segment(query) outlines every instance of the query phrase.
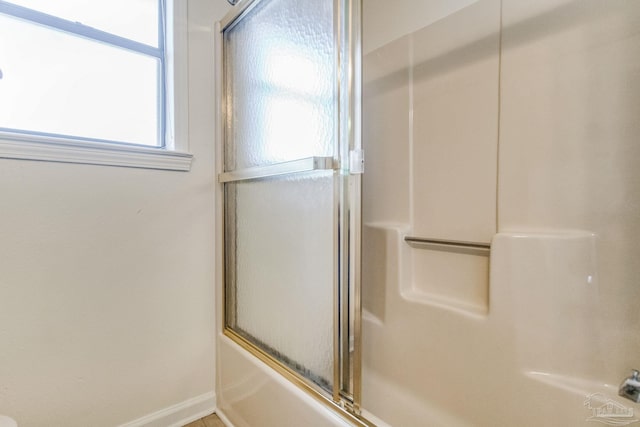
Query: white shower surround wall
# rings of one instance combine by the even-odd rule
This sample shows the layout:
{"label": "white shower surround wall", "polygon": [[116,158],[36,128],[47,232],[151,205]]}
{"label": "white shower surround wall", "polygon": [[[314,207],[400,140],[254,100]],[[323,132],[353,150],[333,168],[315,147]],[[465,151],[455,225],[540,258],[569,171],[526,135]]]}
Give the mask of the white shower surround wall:
{"label": "white shower surround wall", "polygon": [[[632,1],[498,0],[443,2],[365,0],[365,146],[368,162],[365,175],[364,408],[393,426],[585,426],[593,412],[584,403],[594,392],[640,412],[639,406],[617,396],[617,383],[640,363],[639,320],[638,312],[640,263],[633,262],[640,250],[640,179],[635,165],[640,157],[640,101],[640,56],[632,54],[640,42],[640,3]],[[320,406],[222,337],[219,341],[219,408],[238,426],[346,425],[327,415]],[[491,257],[486,259],[410,248],[403,240],[406,236],[492,242]],[[418,7],[431,11],[432,15],[404,13]],[[377,32],[377,21],[393,27]]]}

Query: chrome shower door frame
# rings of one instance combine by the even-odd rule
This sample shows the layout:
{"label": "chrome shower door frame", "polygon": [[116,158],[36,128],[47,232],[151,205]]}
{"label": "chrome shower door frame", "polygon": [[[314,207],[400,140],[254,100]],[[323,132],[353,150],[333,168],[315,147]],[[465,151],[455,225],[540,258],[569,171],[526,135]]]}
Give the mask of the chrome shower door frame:
{"label": "chrome shower door frame", "polygon": [[217,265],[223,269],[222,284],[222,304],[221,331],[228,337],[317,399],[332,408],[355,425],[370,426],[369,422],[360,417],[361,387],[361,303],[360,288],[362,154],[361,136],[361,26],[362,0],[333,0],[336,86],[335,141],[333,158],[313,157],[238,171],[225,171],[224,166],[224,148],[227,142],[226,127],[230,94],[226,93],[224,66],[225,56],[224,34],[260,3],[267,0],[243,0],[216,25],[216,61],[218,105],[216,159],[218,174],[217,201],[225,203],[227,183],[314,170],[334,170],[334,225],[333,230],[334,252],[334,291],[333,336],[334,350],[332,391],[330,393],[239,334],[231,326],[235,315],[234,296],[227,287],[234,279],[234,261],[227,248],[226,225],[234,219],[227,215],[225,206],[218,207],[217,231],[223,233],[222,253]]}

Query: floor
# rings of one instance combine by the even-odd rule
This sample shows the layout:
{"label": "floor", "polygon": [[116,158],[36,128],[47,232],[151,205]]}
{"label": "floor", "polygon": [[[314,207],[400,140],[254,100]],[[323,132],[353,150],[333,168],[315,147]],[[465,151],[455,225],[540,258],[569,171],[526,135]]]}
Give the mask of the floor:
{"label": "floor", "polygon": [[222,422],[214,413],[208,416],[200,419],[188,424],[183,427],[226,427]]}

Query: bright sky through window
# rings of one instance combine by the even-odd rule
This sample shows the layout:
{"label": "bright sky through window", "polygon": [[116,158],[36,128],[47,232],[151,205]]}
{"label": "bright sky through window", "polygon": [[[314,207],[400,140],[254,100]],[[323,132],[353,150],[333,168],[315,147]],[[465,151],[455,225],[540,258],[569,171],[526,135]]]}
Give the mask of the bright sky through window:
{"label": "bright sky through window", "polygon": [[13,0],[9,2],[75,22],[79,22],[85,25],[156,47],[158,46],[158,0],[110,0],[106,1],[86,0]]}
{"label": "bright sky through window", "polygon": [[119,36],[127,43],[150,46],[153,55],[114,45],[102,40],[53,28],[57,22],[52,19],[53,25],[46,25],[12,16],[10,10],[0,2],[0,69],[4,75],[0,82],[0,130],[24,133],[49,134],[155,146],[162,145],[163,97],[163,75],[159,23],[160,2],[156,0],[112,0],[104,2],[81,0],[17,0],[10,2],[35,12],[34,16],[49,15]]}

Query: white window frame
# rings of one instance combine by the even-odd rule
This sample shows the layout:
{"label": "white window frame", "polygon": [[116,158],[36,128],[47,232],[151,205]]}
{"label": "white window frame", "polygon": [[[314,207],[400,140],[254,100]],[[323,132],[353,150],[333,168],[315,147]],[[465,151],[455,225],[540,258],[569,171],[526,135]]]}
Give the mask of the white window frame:
{"label": "white window frame", "polygon": [[164,147],[149,147],[96,141],[89,139],[44,135],[26,132],[22,133],[0,132],[0,158],[129,167],[179,171],[189,171],[193,158],[188,146],[188,75],[187,2],[183,0],[165,0],[164,57],[165,88],[164,99]]}

